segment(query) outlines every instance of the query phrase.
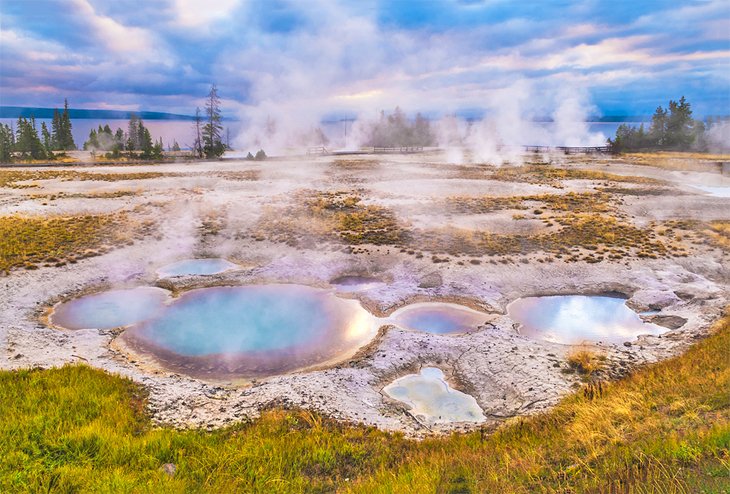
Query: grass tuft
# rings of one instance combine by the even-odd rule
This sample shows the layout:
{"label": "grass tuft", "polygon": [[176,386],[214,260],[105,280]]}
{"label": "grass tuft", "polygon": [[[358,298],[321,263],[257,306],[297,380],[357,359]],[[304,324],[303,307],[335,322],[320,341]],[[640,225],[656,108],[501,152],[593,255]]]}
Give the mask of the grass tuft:
{"label": "grass tuft", "polygon": [[566,360],[570,368],[583,375],[589,376],[601,369],[604,365],[604,359],[601,355],[590,349],[586,348],[577,348],[567,356]]}

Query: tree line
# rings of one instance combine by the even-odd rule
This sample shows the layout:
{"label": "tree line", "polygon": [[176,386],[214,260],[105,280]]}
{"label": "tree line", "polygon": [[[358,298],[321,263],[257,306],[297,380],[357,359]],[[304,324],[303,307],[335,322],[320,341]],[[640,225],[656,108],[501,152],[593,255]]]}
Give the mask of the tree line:
{"label": "tree line", "polygon": [[618,126],[614,139],[608,138],[609,149],[615,153],[646,150],[671,150],[686,151],[691,150],[704,151],[708,148],[705,133],[707,127],[704,122],[692,118],[691,104],[682,96],[678,101],[670,100],[666,110],[660,105],[653,115],[649,128],[647,130],[643,123],[638,127],[624,124]]}
{"label": "tree line", "polygon": [[[72,133],[72,123],[69,115],[68,101],[64,99],[64,108],[62,112],[55,109],[50,131],[45,122],[41,122],[40,130],[33,115],[29,118],[19,117],[15,128],[5,124],[0,124],[0,162],[11,162],[15,159],[55,160],[55,151],[77,150]],[[104,152],[107,158],[118,158],[124,154],[139,159],[162,159],[164,146],[161,138],[154,141],[149,130],[138,116],[132,113],[126,131],[120,128],[115,131],[107,124],[91,130],[88,138],[83,144],[83,150]],[[223,142],[222,135],[223,130],[219,96],[215,83],[207,95],[204,110],[202,114],[200,108],[196,108],[193,127],[194,141],[192,148],[192,155],[199,158],[218,158],[228,149],[228,144]],[[180,145],[175,141],[167,148],[172,151],[180,151]],[[257,153],[258,160],[266,156]]]}
{"label": "tree line", "polygon": [[385,112],[381,111],[379,120],[370,124],[365,145],[375,147],[420,147],[431,146],[435,144],[435,138],[431,130],[429,121],[419,113],[415,117],[414,121],[410,122],[403,111],[397,106],[393,113],[386,116]]}
{"label": "tree line", "polygon": [[[162,159],[164,146],[161,138],[153,142],[150,132],[144,125],[143,121],[133,113],[130,118],[126,134],[120,127],[114,133],[108,125],[98,127],[90,131],[89,139],[84,143],[84,149],[106,151],[108,157],[114,158],[120,156],[125,150],[130,155],[143,159]],[[200,158],[218,158],[229,148],[222,140],[222,116],[220,106],[220,98],[214,83],[207,96],[203,116],[200,109],[196,108],[193,125],[194,137],[191,149],[194,156]],[[170,151],[180,151],[180,146],[175,140]]]}
{"label": "tree line", "polygon": [[199,107],[196,108],[193,127],[194,135],[194,142],[192,148],[193,153],[197,157],[215,158],[219,157],[228,149],[228,145],[223,143],[221,133],[223,129],[222,123],[222,116],[220,108],[220,98],[217,90],[217,86],[213,83],[207,96],[204,111],[204,120]]}
{"label": "tree line", "polygon": [[104,127],[99,125],[97,129],[91,129],[88,140],[83,145],[83,150],[98,151],[106,151],[106,158],[117,158],[122,156],[122,152],[126,151],[128,156],[141,159],[161,159],[163,155],[163,143],[161,138],[153,142],[149,129],[145,127],[142,119],[132,112],[128,125],[128,129],[126,133],[119,127],[114,133],[107,123]]}
{"label": "tree line", "polygon": [[55,159],[54,151],[77,150],[72,133],[72,124],[69,116],[68,101],[64,100],[64,112],[55,109],[50,132],[45,122],[41,122],[40,135],[34,117],[27,118],[23,117],[18,118],[15,129],[6,124],[0,124],[0,162],[11,162],[17,155],[22,159],[46,159],[51,160]]}

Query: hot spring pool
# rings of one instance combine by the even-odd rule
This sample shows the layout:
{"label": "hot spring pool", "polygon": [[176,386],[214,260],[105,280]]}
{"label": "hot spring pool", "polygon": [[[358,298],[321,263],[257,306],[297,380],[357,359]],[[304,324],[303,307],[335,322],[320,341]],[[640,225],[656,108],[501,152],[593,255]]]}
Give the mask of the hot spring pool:
{"label": "hot spring pool", "polygon": [[408,305],[394,312],[390,317],[394,324],[406,329],[438,334],[462,333],[472,331],[487,320],[487,315],[460,305],[447,303],[433,302],[427,302]]}
{"label": "hot spring pool", "polygon": [[161,268],[157,272],[161,278],[167,277],[191,275],[211,275],[221,273],[238,267],[237,265],[224,259],[213,258],[207,259],[188,259],[169,264]]}
{"label": "hot spring pool", "polygon": [[482,410],[477,403],[474,397],[451,388],[445,380],[443,372],[437,368],[428,367],[422,369],[420,374],[408,375],[398,379],[386,386],[383,390],[390,397],[408,404],[411,408],[411,413],[416,416],[420,416],[429,424],[457,422],[481,422],[485,420]]}
{"label": "hot spring pool", "polygon": [[169,292],[160,288],[148,287],[140,287],[132,289],[113,290],[85,296],[65,302],[55,307],[50,317],[50,323],[68,329],[108,329],[135,324],[155,316],[163,311],[165,307],[165,303],[169,298]]}
{"label": "hot spring pool", "polygon": [[127,348],[138,354],[151,355],[164,367],[197,377],[228,378],[274,375],[323,363],[352,353],[375,335],[379,324],[357,301],[341,299],[328,292],[298,285],[253,285],[236,287],[218,287],[193,290],[184,294],[168,306],[164,312],[127,330],[121,335],[120,340]]}
{"label": "hot spring pool", "polygon": [[712,186],[692,185],[692,187],[699,189],[708,194],[715,197],[730,198],[730,186]]}
{"label": "hot spring pool", "polygon": [[643,322],[638,314],[628,307],[622,297],[571,295],[561,296],[527,297],[516,300],[507,306],[507,312],[510,317],[521,324],[520,333],[534,338],[565,344],[577,344],[583,342],[597,342],[620,343],[633,340],[643,334],[657,335],[665,332],[666,328]]}

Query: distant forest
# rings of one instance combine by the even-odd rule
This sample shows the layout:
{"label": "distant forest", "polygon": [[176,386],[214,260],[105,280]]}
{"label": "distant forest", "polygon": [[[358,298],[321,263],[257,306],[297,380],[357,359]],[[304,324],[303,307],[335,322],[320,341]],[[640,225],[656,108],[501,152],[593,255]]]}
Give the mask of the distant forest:
{"label": "distant forest", "polygon": [[643,123],[638,127],[627,124],[621,124],[617,129],[615,137],[608,140],[610,150],[615,153],[648,150],[706,151],[708,147],[706,136],[706,128],[713,124],[710,118],[707,123],[692,118],[691,104],[682,96],[677,102],[670,99],[667,110],[659,106],[652,117],[650,126],[647,130]]}
{"label": "distant forest", "polygon": [[386,116],[385,112],[381,112],[379,120],[370,124],[367,130],[367,138],[364,145],[374,147],[423,147],[436,145],[435,137],[431,130],[429,120],[418,113],[413,122],[410,122],[405,114],[400,108],[396,107],[393,113]]}
{"label": "distant forest", "polygon": [[[63,152],[78,149],[72,135],[71,112],[65,99],[63,111],[53,109],[51,129],[43,121],[39,130],[34,115],[18,117],[15,128],[5,124],[0,124],[0,162],[7,163],[16,160],[56,160],[56,152]],[[102,152],[109,159],[124,157],[146,160],[162,160],[164,146],[161,138],[154,141],[151,134],[140,117],[134,113],[130,113],[126,132],[120,128],[113,132],[108,124],[91,130],[88,139],[83,144],[83,149],[93,153]],[[207,96],[203,114],[198,107],[192,121],[192,131],[194,135],[193,157],[219,158],[228,148],[222,141],[222,120],[219,97],[216,86],[212,85]],[[175,140],[168,150],[180,151],[179,145]],[[167,115],[153,112],[146,112],[146,114]],[[44,116],[48,113],[47,109],[42,109]]]}
{"label": "distant forest", "polygon": [[55,159],[54,151],[74,150],[77,148],[71,132],[72,124],[70,119],[67,100],[65,100],[63,113],[56,108],[53,113],[52,122],[50,132],[44,121],[42,123],[39,136],[34,116],[29,118],[19,117],[15,131],[7,124],[0,125],[0,162],[11,162],[16,157],[23,159],[44,159],[51,160]]}

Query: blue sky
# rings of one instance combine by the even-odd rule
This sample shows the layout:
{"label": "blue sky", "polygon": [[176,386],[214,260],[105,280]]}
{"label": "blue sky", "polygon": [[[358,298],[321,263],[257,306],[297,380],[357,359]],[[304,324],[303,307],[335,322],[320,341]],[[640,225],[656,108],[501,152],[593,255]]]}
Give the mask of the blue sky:
{"label": "blue sky", "polygon": [[730,1],[567,1],[447,0],[437,1],[201,0],[0,0],[0,103],[4,105],[57,106],[68,96],[72,107],[166,111],[189,114],[200,104],[211,82],[217,83],[226,113],[243,119],[282,114],[317,117],[334,113],[358,113],[401,106],[408,110],[439,114],[494,106],[495,99],[518,97],[537,114],[547,114],[564,94],[579,94],[591,114],[650,114],[657,105],[685,94],[698,114],[730,114]]}

